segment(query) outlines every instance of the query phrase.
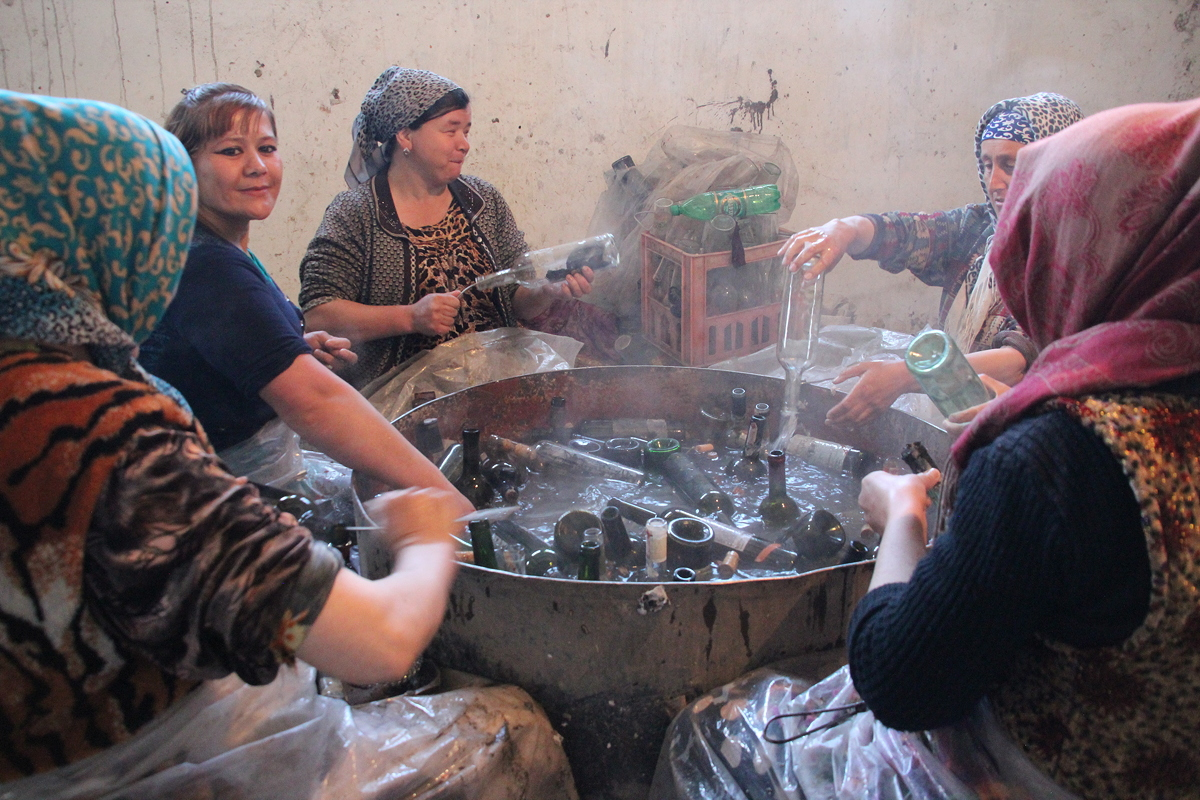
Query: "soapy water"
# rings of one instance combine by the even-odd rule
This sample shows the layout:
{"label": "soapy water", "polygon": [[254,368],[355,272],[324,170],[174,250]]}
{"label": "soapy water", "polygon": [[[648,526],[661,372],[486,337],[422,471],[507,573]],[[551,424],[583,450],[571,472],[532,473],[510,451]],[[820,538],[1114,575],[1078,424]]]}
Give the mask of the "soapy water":
{"label": "soapy water", "polygon": [[[613,497],[660,513],[671,507],[694,511],[689,502],[660,476],[651,474],[645,484],[635,485],[615,480],[575,474],[549,474],[528,472],[518,500],[519,510],[510,518],[552,547],[555,521],[566,512],[577,509],[598,515]],[[870,546],[878,541],[872,534],[860,535],[865,515],[856,503],[861,483],[847,474],[834,475],[790,457],[786,469],[788,494],[798,503],[802,516],[816,509],[828,510],[841,522],[848,538],[862,539]],[[724,467],[736,454],[717,450],[717,457],[684,449],[720,489],[731,495],[736,507],[732,521],[747,532],[792,550],[794,543],[782,540],[780,532],[765,530],[757,508],[767,493],[768,482],[766,477],[748,485],[737,483],[724,474]],[[737,577],[757,577],[787,574],[772,570],[748,568],[742,565]],[[643,537],[642,526],[625,519],[631,539],[638,540]],[[575,577],[569,574],[550,573],[548,577]],[[497,538],[497,547],[503,549],[506,544]]]}

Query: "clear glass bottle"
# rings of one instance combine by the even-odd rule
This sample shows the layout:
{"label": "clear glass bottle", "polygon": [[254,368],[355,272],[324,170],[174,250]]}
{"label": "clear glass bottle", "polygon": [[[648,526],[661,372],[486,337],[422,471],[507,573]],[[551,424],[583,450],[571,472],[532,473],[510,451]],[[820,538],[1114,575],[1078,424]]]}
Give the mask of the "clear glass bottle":
{"label": "clear glass bottle", "polygon": [[786,443],[785,452],[809,464],[831,473],[843,472],[859,479],[878,461],[865,452],[851,446],[812,437],[799,433],[792,436]]}
{"label": "clear glass bottle", "polygon": [[910,344],[905,359],[908,369],[941,412],[946,416],[985,402],[990,398],[989,392],[952,338],[943,331],[931,330],[918,335]]}
{"label": "clear glass bottle", "polygon": [[566,280],[569,275],[581,272],[585,266],[595,271],[619,266],[619,251],[614,235],[607,233],[587,239],[527,252],[520,257],[514,267],[477,278],[474,287],[479,290],[489,290],[499,286],[518,284],[532,289],[549,283],[558,283]]}
{"label": "clear glass bottle", "polygon": [[800,516],[800,509],[797,503],[787,492],[786,479],[785,452],[778,450],[773,450],[767,455],[769,487],[767,495],[760,504],[758,509],[760,517],[768,528],[774,530],[782,529],[796,522]]}
{"label": "clear glass bottle", "polygon": [[487,520],[472,520],[468,525],[474,558],[474,565],[491,569],[498,569],[497,561],[491,531],[491,523]]}
{"label": "clear glass bottle", "polygon": [[478,509],[488,508],[492,505],[493,495],[492,486],[483,475],[480,466],[480,432],[478,428],[467,428],[462,430],[462,442],[463,448],[462,473],[457,485],[460,492]]}
{"label": "clear glass bottle", "polygon": [[547,471],[569,471],[579,474],[618,480],[633,484],[641,484],[645,477],[642,471],[593,454],[585,453],[555,442],[541,441],[534,448],[539,460]]}
{"label": "clear glass bottle", "polygon": [[727,471],[731,478],[743,484],[753,483],[761,479],[766,473],[766,467],[761,460],[761,451],[765,434],[766,422],[765,417],[753,415],[747,428],[746,439],[741,457],[730,464]]}
{"label": "clear glass bottle", "polygon": [[795,431],[801,406],[800,393],[804,372],[813,364],[820,331],[820,323],[825,272],[810,281],[804,280],[803,271],[810,265],[806,264],[795,272],[789,272],[785,291],[782,297],[779,336],[776,343],[776,356],[784,371],[785,380],[784,397],[775,449],[782,449]]}
{"label": "clear glass bottle", "polygon": [[464,450],[462,443],[454,443],[444,453],[438,467],[443,476],[453,485],[458,486],[463,472]]}

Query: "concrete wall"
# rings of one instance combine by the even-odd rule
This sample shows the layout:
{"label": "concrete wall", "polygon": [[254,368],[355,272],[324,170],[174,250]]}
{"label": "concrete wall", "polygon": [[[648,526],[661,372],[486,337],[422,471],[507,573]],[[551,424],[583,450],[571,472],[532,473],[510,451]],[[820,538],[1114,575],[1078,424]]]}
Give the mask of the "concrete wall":
{"label": "concrete wall", "polygon": [[[610,162],[629,152],[639,161],[668,125],[683,123],[720,129],[753,122],[738,108],[768,99],[773,75],[780,95],[762,124],[763,132],[781,137],[795,155],[802,195],[789,225],[798,228],[857,211],[946,208],[980,199],[970,141],[979,114],[995,100],[1049,89],[1073,97],[1087,113],[1130,102],[1181,99],[1200,94],[1199,0],[805,0],[786,2],[691,0],[522,0],[429,1],[397,0],[0,0],[0,80],[7,89],[112,100],[160,121],[186,86],[219,79],[240,82],[272,101],[278,118],[286,167],[284,190],[275,215],[252,230],[252,245],[290,295],[298,291],[297,264],[331,196],[341,189],[351,124],[362,94],[384,67],[394,63],[430,69],[454,78],[472,94],[475,124],[468,170],[499,185],[534,247],[584,234]],[[829,278],[827,297],[849,297],[859,308],[858,322],[904,329],[921,326],[934,310],[937,294],[908,276],[890,276],[868,264],[844,264]]]}

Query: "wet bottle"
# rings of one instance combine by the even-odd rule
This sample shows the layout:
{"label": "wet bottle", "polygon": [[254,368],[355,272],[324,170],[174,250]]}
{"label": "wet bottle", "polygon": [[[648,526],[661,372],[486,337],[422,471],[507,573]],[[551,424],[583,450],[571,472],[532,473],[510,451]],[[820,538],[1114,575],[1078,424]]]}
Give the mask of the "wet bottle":
{"label": "wet bottle", "polygon": [[785,452],[773,449],[768,455],[768,469],[769,487],[768,492],[758,509],[760,516],[767,527],[774,530],[783,529],[796,522],[800,516],[799,505],[788,495],[786,485]]}
{"label": "wet bottle", "polygon": [[902,459],[915,475],[938,467],[921,441],[914,441],[906,445],[901,455]]}
{"label": "wet bottle", "polygon": [[504,505],[515,505],[519,499],[519,491],[521,483],[521,472],[514,465],[501,461],[494,461],[489,463],[486,471],[488,480],[500,497]]}
{"label": "wet bottle", "polygon": [[460,491],[478,510],[492,506],[493,492],[492,486],[483,475],[480,466],[480,432],[478,428],[468,428],[462,430],[462,473],[457,486]]}
{"label": "wet bottle", "polygon": [[766,420],[764,416],[753,415],[746,431],[746,440],[741,457],[730,464],[727,473],[735,480],[744,484],[754,483],[762,478],[766,472],[766,467],[763,463],[760,455],[766,426]]}
{"label": "wet bottle", "polygon": [[492,531],[501,539],[509,544],[522,546],[526,553],[526,574],[541,576],[558,565],[560,559],[551,545],[537,537],[527,529],[511,520],[500,520],[492,522]]}
{"label": "wet bottle", "polygon": [[[702,515],[724,515],[727,520],[737,510],[733,500],[727,493],[718,488],[713,482],[689,456],[686,452],[676,451],[662,460],[661,469],[664,476]],[[648,457],[651,449],[647,447]]]}
{"label": "wet bottle", "polygon": [[429,417],[422,420],[416,428],[414,446],[432,462],[436,464],[445,448],[441,433],[438,417]]}
{"label": "wet bottle", "polygon": [[578,475],[587,475],[618,480],[633,484],[638,484],[644,481],[644,473],[640,470],[589,453],[585,453],[555,442],[541,441],[534,448],[539,460],[547,471],[571,472]]}
{"label": "wet bottle", "polygon": [[989,399],[989,392],[952,338],[943,331],[931,330],[918,335],[911,343],[904,359],[908,369],[943,415],[947,416],[985,402]]}
{"label": "wet bottle", "polygon": [[788,441],[785,449],[788,454],[793,455],[802,461],[825,471],[833,473],[843,472],[859,479],[871,469],[876,460],[863,451],[853,447],[796,433]]}
{"label": "wet bottle", "polygon": [[464,449],[462,443],[454,443],[445,451],[438,465],[439,470],[450,483],[457,486],[460,482],[463,473]]}
{"label": "wet bottle", "polygon": [[670,213],[674,216],[684,215],[694,219],[705,221],[710,220],[719,214],[723,214],[737,218],[760,214],[773,213],[780,209],[780,192],[776,184],[768,184],[736,190],[709,192],[696,195],[681,203],[670,206]]}
{"label": "wet bottle", "polygon": [[668,522],[664,519],[652,515],[642,523],[645,527],[646,553],[645,573],[648,578],[655,579],[663,577],[668,553]]}
{"label": "wet bottle", "polygon": [[488,435],[485,441],[486,448],[494,459],[536,471],[541,471],[544,467],[533,447],[510,439],[494,435]]}
{"label": "wet bottle", "polygon": [[549,424],[551,431],[551,440],[564,443],[570,438],[573,432],[567,421],[566,397],[560,396],[553,396],[550,401]]}
{"label": "wet bottle", "polygon": [[731,451],[741,451],[744,446],[747,423],[748,423],[746,389],[739,387],[731,390],[730,403],[730,419],[725,428],[722,440],[724,448]]}
{"label": "wet bottle", "polygon": [[601,525],[603,533],[608,557],[617,565],[627,565],[634,560],[634,547],[624,523],[619,508],[610,505],[604,508],[600,515]]}
{"label": "wet bottle", "polygon": [[603,563],[603,547],[600,529],[590,527],[584,534],[580,549],[579,566],[577,576],[579,580],[586,580],[597,581],[602,579]]}
{"label": "wet bottle", "polygon": [[498,569],[497,561],[491,531],[491,524],[486,520],[473,520],[468,525],[475,565],[481,567],[492,569]]}

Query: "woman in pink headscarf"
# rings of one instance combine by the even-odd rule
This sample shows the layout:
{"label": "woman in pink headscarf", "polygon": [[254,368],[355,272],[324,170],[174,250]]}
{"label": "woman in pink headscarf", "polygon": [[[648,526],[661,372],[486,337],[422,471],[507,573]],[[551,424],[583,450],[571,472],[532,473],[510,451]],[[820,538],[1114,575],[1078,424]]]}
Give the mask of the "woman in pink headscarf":
{"label": "woman in pink headscarf", "polygon": [[[884,532],[870,591],[854,612],[848,643],[851,686],[832,677],[784,703],[760,703],[767,715],[865,703],[867,711],[829,728],[831,714],[798,718],[802,730],[826,726],[820,735],[795,740],[790,758],[772,757],[803,780],[836,730],[875,757],[872,779],[906,792],[869,796],[922,797],[932,783],[956,797],[1200,798],[1200,550],[1200,102],[1130,106],[1098,114],[1022,152],[996,234],[992,264],[1006,306],[1041,351],[1022,383],[984,409],[953,450],[963,470],[948,531],[926,551],[926,493],[938,473],[899,477],[875,472],[864,480],[861,502],[873,527]],[[744,690],[748,705],[765,696],[761,687]],[[990,759],[963,758],[962,742]],[[896,744],[883,754],[880,741]]]}

